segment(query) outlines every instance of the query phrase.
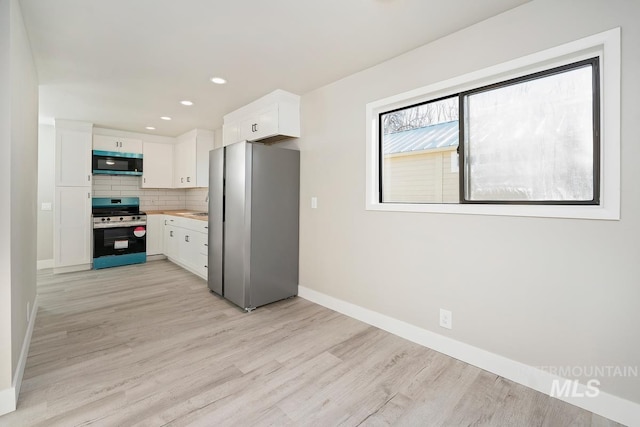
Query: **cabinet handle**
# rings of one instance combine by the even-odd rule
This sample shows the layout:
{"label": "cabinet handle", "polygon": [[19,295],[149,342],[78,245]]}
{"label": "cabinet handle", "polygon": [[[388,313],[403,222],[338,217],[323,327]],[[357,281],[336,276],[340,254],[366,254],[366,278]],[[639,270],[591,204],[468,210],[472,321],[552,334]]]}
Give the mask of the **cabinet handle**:
{"label": "cabinet handle", "polygon": [[184,179],[185,178],[181,177],[181,183],[184,183]]}
{"label": "cabinet handle", "polygon": [[88,175],[88,181],[91,181],[91,175]]}
{"label": "cabinet handle", "polygon": [[190,182],[190,177],[187,177],[187,182]]}
{"label": "cabinet handle", "polygon": [[189,236],[187,235],[185,235],[185,242],[189,242]]}
{"label": "cabinet handle", "polygon": [[204,268],[208,268],[208,265],[204,265]]}
{"label": "cabinet handle", "polygon": [[173,237],[173,231],[170,231],[170,237]]}
{"label": "cabinet handle", "polygon": [[89,191],[88,196],[89,200],[91,198],[91,194]]}
{"label": "cabinet handle", "polygon": [[143,178],[143,183],[146,183],[146,178]]}
{"label": "cabinet handle", "polygon": [[252,132],[257,132],[258,130],[258,125],[259,124],[255,123],[253,124],[252,125]]}
{"label": "cabinet handle", "polygon": [[205,242],[204,246],[208,246],[207,242],[206,244]]}

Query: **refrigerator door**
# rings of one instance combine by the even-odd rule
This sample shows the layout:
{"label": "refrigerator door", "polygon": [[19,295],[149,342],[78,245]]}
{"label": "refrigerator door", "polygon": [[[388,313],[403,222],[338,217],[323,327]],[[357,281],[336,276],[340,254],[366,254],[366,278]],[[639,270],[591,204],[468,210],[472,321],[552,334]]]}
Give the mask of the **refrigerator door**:
{"label": "refrigerator door", "polygon": [[250,237],[250,201],[247,197],[250,192],[250,171],[251,145],[244,142],[239,142],[225,147],[225,197],[224,250],[224,297],[244,309],[250,308],[248,288],[249,284],[249,259]]}
{"label": "refrigerator door", "polygon": [[299,169],[299,151],[257,144],[252,144],[251,169],[251,212],[250,281],[250,295],[249,302],[252,307],[256,307],[297,295],[298,289]]}
{"label": "refrigerator door", "polygon": [[208,237],[208,288],[219,295],[223,295],[223,256],[224,252],[223,243],[224,196],[224,148],[219,148],[209,152],[209,174]]}

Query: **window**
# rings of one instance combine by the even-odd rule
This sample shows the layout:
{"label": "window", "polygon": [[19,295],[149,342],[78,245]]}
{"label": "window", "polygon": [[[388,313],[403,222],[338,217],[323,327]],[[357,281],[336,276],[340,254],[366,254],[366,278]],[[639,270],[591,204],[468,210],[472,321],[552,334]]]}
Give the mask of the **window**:
{"label": "window", "polygon": [[380,114],[379,120],[381,139],[381,203],[457,203],[459,198],[458,150],[459,140],[458,109],[459,105],[457,96],[424,103]]}
{"label": "window", "polygon": [[386,112],[379,114],[381,188],[380,203],[466,203],[599,204],[599,168],[599,100],[598,57],[471,90],[448,97]]}
{"label": "window", "polygon": [[404,211],[607,219],[619,219],[620,199],[620,133],[619,115],[620,83],[619,28],[483,70],[367,104],[367,209]]}
{"label": "window", "polygon": [[460,94],[464,109],[462,154],[464,173],[462,185],[465,202],[587,204],[599,204],[599,96],[598,57]]}

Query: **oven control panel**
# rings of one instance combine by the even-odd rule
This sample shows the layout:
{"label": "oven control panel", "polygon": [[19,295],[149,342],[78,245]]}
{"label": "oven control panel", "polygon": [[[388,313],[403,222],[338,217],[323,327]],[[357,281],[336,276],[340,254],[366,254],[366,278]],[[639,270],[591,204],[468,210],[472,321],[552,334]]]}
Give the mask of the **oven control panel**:
{"label": "oven control panel", "polygon": [[137,215],[108,216],[93,216],[93,227],[97,228],[126,227],[142,225],[146,225],[146,215],[142,214]]}

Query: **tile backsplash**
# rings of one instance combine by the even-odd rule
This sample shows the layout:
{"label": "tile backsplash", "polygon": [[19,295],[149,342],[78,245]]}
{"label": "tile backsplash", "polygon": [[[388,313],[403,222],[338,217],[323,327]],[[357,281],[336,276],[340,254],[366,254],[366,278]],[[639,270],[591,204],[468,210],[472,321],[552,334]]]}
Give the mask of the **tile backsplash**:
{"label": "tile backsplash", "polygon": [[136,196],[140,198],[140,207],[142,211],[155,210],[167,210],[188,209],[200,211],[208,211],[208,206],[206,199],[208,192],[208,188],[182,189],[149,189],[140,187],[141,182],[141,178],[136,176],[130,176],[120,175],[118,176],[93,176],[93,197],[100,197],[131,196]]}
{"label": "tile backsplash", "polygon": [[205,212],[208,212],[208,188],[195,188],[191,189],[186,189],[186,208],[189,209]]}

